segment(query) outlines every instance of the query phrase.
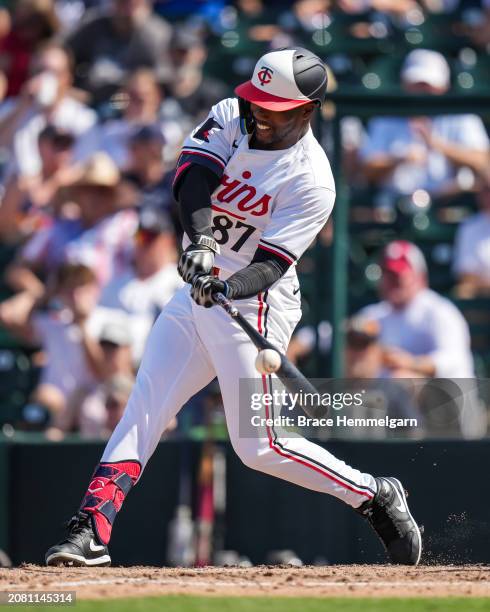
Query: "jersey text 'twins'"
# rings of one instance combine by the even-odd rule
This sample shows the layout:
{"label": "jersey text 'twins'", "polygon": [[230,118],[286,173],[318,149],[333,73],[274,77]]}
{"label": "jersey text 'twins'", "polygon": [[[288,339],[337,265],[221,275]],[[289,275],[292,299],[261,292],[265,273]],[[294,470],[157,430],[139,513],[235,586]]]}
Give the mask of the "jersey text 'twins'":
{"label": "jersey text 'twins'", "polygon": [[[262,216],[268,213],[271,196],[267,194],[259,195],[255,187],[239,180],[230,178],[227,174],[223,174],[221,181],[222,189],[220,186],[215,194],[216,199],[222,203],[234,203],[241,212],[250,212],[251,215],[258,216]],[[242,174],[243,179],[249,179],[251,176],[251,172],[246,170]]]}

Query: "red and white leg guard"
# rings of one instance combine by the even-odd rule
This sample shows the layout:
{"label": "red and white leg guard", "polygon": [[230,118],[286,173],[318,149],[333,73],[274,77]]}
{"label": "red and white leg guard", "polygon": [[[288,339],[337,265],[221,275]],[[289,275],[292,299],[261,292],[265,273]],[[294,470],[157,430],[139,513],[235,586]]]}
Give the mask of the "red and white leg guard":
{"label": "red and white leg guard", "polygon": [[113,463],[100,463],[95,470],[86,494],[79,509],[92,515],[94,528],[101,543],[107,545],[111,536],[112,526],[116,516],[122,505],[123,501],[138,479],[142,470],[140,463],[136,461],[124,461]]}

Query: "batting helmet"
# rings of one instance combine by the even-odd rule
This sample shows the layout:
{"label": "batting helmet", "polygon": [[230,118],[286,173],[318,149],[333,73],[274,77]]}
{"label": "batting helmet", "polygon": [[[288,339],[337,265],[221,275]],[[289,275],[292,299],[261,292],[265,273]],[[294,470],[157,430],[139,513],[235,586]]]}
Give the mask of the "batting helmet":
{"label": "batting helmet", "polygon": [[238,97],[262,107],[274,111],[283,111],[298,107],[311,102],[323,103],[327,85],[327,73],[325,65],[319,57],[304,48],[297,47],[295,48],[286,48],[268,52],[260,58],[255,67],[252,79],[236,87],[235,92]]}

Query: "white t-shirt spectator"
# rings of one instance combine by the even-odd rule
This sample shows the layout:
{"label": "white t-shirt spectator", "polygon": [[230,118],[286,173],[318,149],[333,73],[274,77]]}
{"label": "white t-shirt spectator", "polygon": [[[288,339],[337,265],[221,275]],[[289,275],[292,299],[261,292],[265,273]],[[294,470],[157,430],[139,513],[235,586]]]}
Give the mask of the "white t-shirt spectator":
{"label": "white t-shirt spectator", "polygon": [[[41,372],[40,383],[55,386],[62,394],[67,402],[64,412],[55,415],[53,425],[65,431],[69,431],[74,424],[83,435],[97,436],[103,428],[106,418],[106,411],[103,403],[96,401],[83,401],[87,398],[96,397],[100,385],[90,369],[82,343],[82,333],[80,327],[73,321],[71,312],[67,309],[54,312],[39,312],[34,315],[32,321],[36,338],[47,355],[47,363]],[[104,308],[95,308],[86,323],[88,336],[98,340],[106,324],[116,322],[123,326],[128,324],[125,314],[121,312],[109,314]]]}
{"label": "white t-shirt spectator", "polygon": [[[89,368],[82,344],[82,334],[78,325],[73,322],[71,312],[65,309],[57,312],[39,312],[34,315],[32,321],[37,342],[39,341],[47,355],[47,364],[42,371],[40,382],[52,385],[59,389],[68,400],[75,391],[81,388],[89,389],[97,382]],[[87,332],[92,337],[97,338],[102,330],[103,325],[107,323],[106,313],[102,310],[95,309],[87,321]]]}
{"label": "white t-shirt spectator", "polygon": [[[423,189],[435,194],[456,177],[454,167],[443,154],[428,148],[422,138],[415,135],[410,127],[410,118],[388,117],[379,117],[369,122],[366,140],[361,150],[361,156],[365,161],[377,155],[403,156],[409,147],[414,145],[427,152],[427,160],[422,163],[403,162],[398,164],[383,186],[396,194],[411,194],[417,189]],[[430,120],[432,134],[448,142],[475,150],[487,151],[489,147],[489,140],[484,125],[478,116],[469,114],[436,116]]]}
{"label": "white t-shirt spectator", "polygon": [[468,325],[459,310],[447,299],[428,289],[423,289],[404,309],[395,310],[387,300],[368,306],[361,310],[360,315],[368,319],[379,321],[380,327],[380,341],[382,345],[401,349],[414,355],[426,355],[433,359],[436,369],[435,376],[439,378],[469,378],[474,377],[473,361],[470,348],[470,339]]}
{"label": "white t-shirt spectator", "polygon": [[183,282],[177,271],[177,265],[172,263],[167,265],[154,275],[146,279],[138,279],[132,270],[115,277],[103,290],[98,307],[108,312],[115,311],[124,311],[127,315],[133,340],[132,351],[134,363],[140,363],[147,337],[154,322],[161,310],[173,296],[177,290],[183,286]]}
{"label": "white t-shirt spectator", "polygon": [[[33,109],[26,117],[20,125],[15,134],[13,144],[13,154],[10,165],[10,170],[22,176],[34,176],[39,174],[41,170],[41,161],[38,146],[38,137],[47,124],[47,119],[43,113]],[[91,152],[84,146],[83,135],[96,123],[97,117],[96,112],[73,98],[65,97],[56,108],[50,120],[53,125],[73,133],[77,138],[74,151],[74,160],[83,161]],[[4,115],[12,110],[15,100],[7,100],[0,110],[0,116]]]}
{"label": "white t-shirt spectator", "polygon": [[76,411],[79,431],[81,436],[87,438],[99,438],[107,434],[106,426],[107,414],[105,403],[106,395],[103,389],[103,385],[98,385],[92,392],[85,397]]}
{"label": "white t-shirt spectator", "polygon": [[456,275],[469,274],[474,274],[485,280],[490,280],[490,214],[479,213],[464,221],[458,229],[456,236],[453,268]]}

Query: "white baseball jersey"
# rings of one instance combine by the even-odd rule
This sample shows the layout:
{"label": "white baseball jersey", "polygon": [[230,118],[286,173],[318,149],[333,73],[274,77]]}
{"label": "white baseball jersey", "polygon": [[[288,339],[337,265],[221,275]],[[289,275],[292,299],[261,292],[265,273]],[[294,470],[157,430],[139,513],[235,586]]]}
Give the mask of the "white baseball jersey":
{"label": "white baseball jersey", "polygon": [[[373,477],[346,464],[321,447],[303,438],[286,438],[270,425],[258,426],[256,437],[241,436],[239,418],[248,418],[240,409],[240,380],[260,378],[254,366],[257,350],[243,330],[218,306],[207,309],[196,304],[190,296],[190,285],[181,288],[162,311],[150,334],[132,393],[123,417],[116,428],[103,454],[102,461],[110,463],[125,460],[137,460],[144,467],[152,454],[164,430],[186,401],[217,376],[221,389],[229,434],[234,448],[244,463],[254,468],[305,487],[333,495],[355,507],[372,498],[376,490],[376,483]],[[237,100],[226,99],[215,106],[206,120],[185,142],[176,175],[177,185],[189,164],[198,163],[210,168],[221,177],[221,183],[212,194],[213,234],[222,251],[214,260],[222,279],[249,264],[258,248],[274,253],[293,265],[313,240],[328,218],[334,203],[334,184],[328,160],[310,130],[300,141],[288,149],[277,151],[252,150],[248,145],[248,137],[240,133]],[[249,323],[283,352],[300,317],[300,298],[292,286],[296,278],[295,266],[291,265],[284,277],[268,290],[237,302],[240,312]],[[263,375],[261,382],[265,393],[273,381]],[[263,417],[275,416],[266,406]]]}
{"label": "white baseball jersey", "polygon": [[[176,173],[176,185],[190,163],[198,163],[212,169],[222,180],[212,195],[213,222],[212,229],[214,238],[220,246],[221,253],[215,258],[215,265],[223,271],[223,279],[249,264],[258,248],[273,253],[292,265],[299,259],[328,219],[334,205],[335,187],[330,165],[325,153],[309,129],[306,135],[292,147],[284,150],[261,150],[249,148],[249,137],[240,132],[238,99],[225,99],[213,107],[207,118],[184,142]],[[285,275],[289,280],[294,273],[294,268]],[[183,247],[189,246],[189,239],[185,236]]]}

